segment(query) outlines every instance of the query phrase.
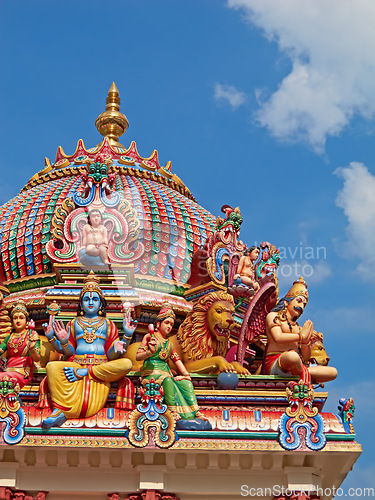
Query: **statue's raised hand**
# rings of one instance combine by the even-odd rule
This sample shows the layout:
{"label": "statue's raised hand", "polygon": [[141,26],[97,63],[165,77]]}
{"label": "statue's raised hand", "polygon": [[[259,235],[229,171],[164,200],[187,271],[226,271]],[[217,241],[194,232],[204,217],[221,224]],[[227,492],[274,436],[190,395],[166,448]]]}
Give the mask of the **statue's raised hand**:
{"label": "statue's raised hand", "polygon": [[51,340],[54,334],[54,316],[50,315],[48,325],[47,323],[43,323],[42,325],[44,330],[45,336],[50,340]]}
{"label": "statue's raised hand", "polygon": [[137,326],[137,321],[132,319],[131,310],[129,307],[125,307],[125,304],[123,307],[124,312],[123,329],[125,333],[124,336],[127,340],[131,339]]}
{"label": "statue's raised hand", "polygon": [[57,338],[60,342],[64,344],[68,341],[69,337],[69,335],[62,321],[60,320],[61,321],[56,320],[54,323],[54,331]]}
{"label": "statue's raised hand", "polygon": [[301,329],[300,335],[302,343],[308,343],[313,331],[313,324],[311,320],[307,320]]}

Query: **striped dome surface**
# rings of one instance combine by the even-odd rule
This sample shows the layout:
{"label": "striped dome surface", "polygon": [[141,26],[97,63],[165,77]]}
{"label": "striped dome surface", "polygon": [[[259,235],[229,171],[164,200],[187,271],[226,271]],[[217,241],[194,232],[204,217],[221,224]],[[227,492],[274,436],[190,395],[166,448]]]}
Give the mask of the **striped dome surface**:
{"label": "striped dome surface", "polygon": [[[114,162],[114,170],[116,174],[115,190],[124,196],[136,210],[140,223],[139,240],[143,243],[145,250],[140,260],[135,263],[135,272],[139,274],[171,279],[185,284],[189,276],[192,254],[198,249],[213,230],[215,217],[195,202],[187,188],[183,189],[175,183],[159,174],[119,165]],[[73,162],[69,160],[69,168],[64,168],[58,171],[53,170],[27,185],[19,194],[0,208],[0,217],[1,259],[6,281],[53,272],[51,263],[46,252],[46,244],[51,238],[51,222],[56,210],[67,197],[72,197],[76,191],[82,191],[84,186],[82,166],[74,166]]]}

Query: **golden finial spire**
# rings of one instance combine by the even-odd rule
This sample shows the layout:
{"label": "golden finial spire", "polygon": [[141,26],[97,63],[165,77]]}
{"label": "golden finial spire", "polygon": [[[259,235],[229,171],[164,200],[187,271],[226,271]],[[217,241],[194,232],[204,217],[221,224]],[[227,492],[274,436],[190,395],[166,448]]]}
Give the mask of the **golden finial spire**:
{"label": "golden finial spire", "polygon": [[125,115],[120,112],[120,99],[118,90],[114,82],[113,82],[109,90],[107,99],[106,100],[106,111],[100,114],[96,120],[95,124],[100,134],[107,137],[111,146],[120,147],[124,148],[124,146],[118,142],[118,138],[125,132],[129,125],[129,123]]}

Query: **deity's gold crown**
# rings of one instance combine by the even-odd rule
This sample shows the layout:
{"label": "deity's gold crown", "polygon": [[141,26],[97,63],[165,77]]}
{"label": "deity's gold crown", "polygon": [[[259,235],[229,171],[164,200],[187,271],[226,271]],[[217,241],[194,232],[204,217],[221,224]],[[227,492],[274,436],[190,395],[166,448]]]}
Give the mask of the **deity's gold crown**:
{"label": "deity's gold crown", "polygon": [[285,297],[289,298],[293,298],[298,296],[302,296],[306,298],[307,301],[309,297],[308,295],[307,286],[307,285],[303,278],[304,277],[301,277],[293,283],[293,285],[288,292]]}
{"label": "deity's gold crown", "polygon": [[98,293],[100,297],[104,297],[101,289],[99,285],[100,280],[98,276],[96,276],[94,272],[90,270],[90,272],[84,280],[84,285],[82,289],[80,294],[80,298],[82,298],[85,293],[88,292],[96,292]]}
{"label": "deity's gold crown", "polygon": [[11,318],[16,313],[22,312],[27,318],[29,316],[28,311],[25,303],[22,299],[18,299],[12,307],[10,314]]}
{"label": "deity's gold crown", "polygon": [[169,317],[173,319],[174,321],[176,318],[176,316],[172,308],[168,301],[165,301],[157,317],[157,321],[161,321],[160,322]]}

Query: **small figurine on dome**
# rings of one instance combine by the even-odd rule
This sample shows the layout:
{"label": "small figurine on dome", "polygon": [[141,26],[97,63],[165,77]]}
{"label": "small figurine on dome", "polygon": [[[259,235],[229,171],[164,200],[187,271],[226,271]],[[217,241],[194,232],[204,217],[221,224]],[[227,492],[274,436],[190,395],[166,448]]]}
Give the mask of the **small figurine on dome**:
{"label": "small figurine on dome", "polygon": [[10,314],[12,325],[12,331],[3,341],[0,345],[0,355],[5,355],[7,359],[6,367],[0,374],[0,383],[6,380],[12,382],[14,387],[18,386],[18,390],[31,381],[33,374],[34,362],[38,362],[40,358],[40,342],[38,334],[34,329],[35,325],[33,320],[29,320],[29,315],[24,301],[18,300],[12,307]]}
{"label": "small figurine on dome", "polygon": [[42,422],[42,427],[47,429],[61,425],[69,418],[86,418],[95,414],[104,407],[109,393],[111,381],[119,381],[117,397],[128,400],[134,388],[121,384],[125,376],[132,368],[131,361],[122,357],[128,346],[138,323],[132,320],[129,309],[125,311],[123,326],[125,333],[123,340],[119,339],[118,330],[114,323],[105,317],[106,313],[106,302],[99,284],[99,280],[92,271],[86,278],[80,296],[77,318],[71,320],[65,329],[63,322],[54,319],[51,315],[49,323],[44,325],[46,336],[56,350],[67,357],[68,361],[57,361],[49,362],[46,367],[48,386],[51,397],[53,411],[50,417]]}
{"label": "small figurine on dome", "polygon": [[256,278],[255,263],[259,257],[260,251],[260,247],[256,246],[251,246],[244,254],[240,259],[237,269],[236,273],[233,278],[235,285],[243,284],[254,289],[256,292],[260,287],[259,283],[257,283]]}
{"label": "small figurine on dome", "polygon": [[[174,311],[168,303],[165,303],[158,315],[156,321],[156,327],[155,331],[152,324],[149,328],[150,332],[145,335],[136,355],[137,361],[143,361],[143,365],[141,371],[143,384],[152,379],[163,387],[165,402],[177,421],[177,428],[184,429],[207,430],[211,430],[211,426],[205,417],[203,417],[199,409],[190,375],[174,349],[168,337],[171,333],[176,317]],[[174,363],[180,374],[174,377],[168,365],[169,358]]]}
{"label": "small figurine on dome", "polygon": [[333,380],[337,377],[337,371],[334,367],[324,366],[308,366],[311,356],[311,344],[320,338],[313,330],[313,323],[308,319],[301,328],[296,321],[302,314],[308,302],[308,296],[307,285],[301,276],[293,285],[287,294],[278,303],[266,317],[267,348],[261,373],[282,376],[298,376],[307,383],[321,383]]}
{"label": "small figurine on dome", "polygon": [[108,234],[107,229],[102,222],[102,215],[99,209],[95,208],[88,212],[88,222],[84,226],[82,232],[82,246],[80,252],[79,251],[80,262],[85,265],[109,265],[108,254]]}

